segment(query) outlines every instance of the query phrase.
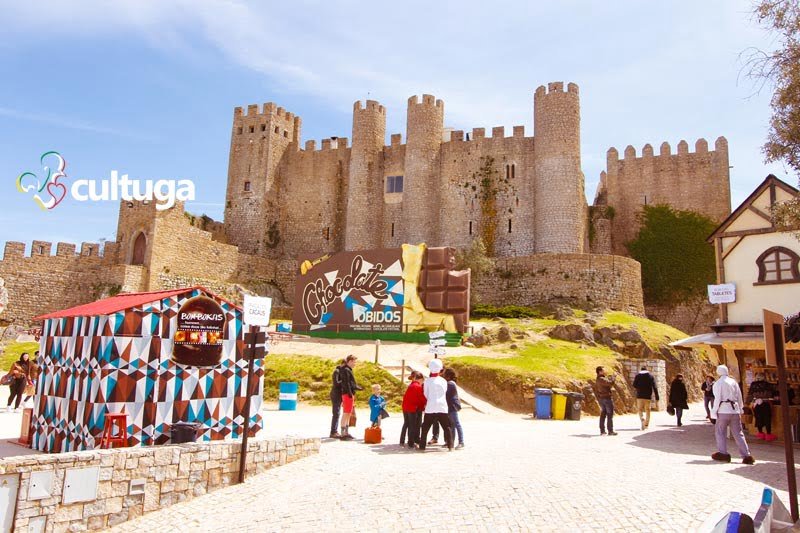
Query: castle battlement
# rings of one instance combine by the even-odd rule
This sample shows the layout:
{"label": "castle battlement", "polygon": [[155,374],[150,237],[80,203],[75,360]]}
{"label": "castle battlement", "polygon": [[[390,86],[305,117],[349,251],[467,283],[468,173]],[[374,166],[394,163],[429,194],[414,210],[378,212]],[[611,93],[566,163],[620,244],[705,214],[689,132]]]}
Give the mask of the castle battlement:
{"label": "castle battlement", "polygon": [[[704,138],[700,138],[695,141],[694,151],[689,151],[689,146],[686,140],[679,141],[676,154],[672,154],[672,148],[668,142],[663,142],[660,146],[659,155],[655,157],[652,145],[648,143],[643,146],[641,157],[637,157],[637,151],[635,147],[631,145],[627,146],[624,151],[623,160],[646,159],[664,157],[670,157],[674,155],[681,156],[690,156],[701,155],[711,153],[708,148],[708,143]],[[723,152],[727,153],[727,140],[723,137],[718,137],[715,142],[715,150],[712,152]],[[611,164],[619,161],[619,153],[617,149],[613,147],[607,151],[607,163]]]}
{"label": "castle battlement", "polygon": [[432,95],[423,93],[421,103],[417,94],[409,97],[408,102],[408,107],[415,106],[433,106],[443,108],[444,104],[441,99],[437,99]]}
{"label": "castle battlement", "polygon": [[372,111],[377,112],[384,115],[386,111],[384,106],[373,100],[366,100],[365,106],[362,106],[362,102],[360,100],[355,102],[353,108],[354,112],[365,111]]}
{"label": "castle battlement", "polygon": [[[29,259],[53,257],[78,258],[89,257],[101,259],[100,253],[101,247],[100,243],[95,243],[83,242],[80,246],[80,253],[78,253],[76,244],[71,243],[57,242],[55,246],[56,253],[52,256],[53,243],[49,241],[33,240],[29,252],[26,256],[26,243],[13,241],[5,242],[3,260],[15,258],[24,258]],[[116,249],[117,243],[106,243],[106,252],[116,253]]]}
{"label": "castle battlement", "polygon": [[[564,82],[551,82],[546,87],[543,85],[538,87],[535,92],[535,97],[543,96],[548,94],[557,93],[564,93]],[[579,88],[577,84],[571,82],[567,84],[567,93],[578,95],[579,93]]]}
{"label": "castle battlement", "polygon": [[265,117],[272,116],[279,117],[288,122],[293,122],[295,118],[294,114],[286,111],[283,107],[278,106],[272,102],[268,102],[263,104],[260,112],[259,109],[259,104],[249,104],[246,108],[246,113],[242,107],[234,107],[234,121],[244,118],[251,119],[255,117]]}
{"label": "castle battlement", "polygon": [[469,139],[465,141],[465,134],[464,130],[454,130],[450,132],[450,142],[458,141],[459,142],[471,142],[475,140],[481,140],[490,139],[494,140],[498,139],[525,138],[525,131],[524,126],[513,126],[513,132],[512,136],[506,136],[505,127],[501,126],[491,128],[491,137],[486,137],[486,128],[473,128],[469,135]]}
{"label": "castle battlement", "polygon": [[348,144],[349,139],[346,137],[337,137],[335,138],[328,138],[320,140],[320,148],[318,149],[316,140],[307,140],[302,151],[306,153],[339,150],[345,150],[349,149]]}

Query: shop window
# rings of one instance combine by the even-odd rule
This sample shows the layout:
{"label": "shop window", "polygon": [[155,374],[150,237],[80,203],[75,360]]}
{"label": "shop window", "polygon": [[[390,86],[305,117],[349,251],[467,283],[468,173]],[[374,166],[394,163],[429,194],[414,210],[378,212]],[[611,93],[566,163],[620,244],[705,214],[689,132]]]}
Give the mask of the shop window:
{"label": "shop window", "polygon": [[800,257],[793,251],[783,247],[772,247],[760,255],[756,261],[759,271],[757,284],[769,284],[792,283],[800,282],[800,272],[798,269],[798,263],[800,263]]}
{"label": "shop window", "polygon": [[244,191],[248,192],[251,191],[251,182],[249,181],[245,181],[244,184]]}
{"label": "shop window", "polygon": [[387,176],[386,181],[386,193],[403,193],[403,176]]}

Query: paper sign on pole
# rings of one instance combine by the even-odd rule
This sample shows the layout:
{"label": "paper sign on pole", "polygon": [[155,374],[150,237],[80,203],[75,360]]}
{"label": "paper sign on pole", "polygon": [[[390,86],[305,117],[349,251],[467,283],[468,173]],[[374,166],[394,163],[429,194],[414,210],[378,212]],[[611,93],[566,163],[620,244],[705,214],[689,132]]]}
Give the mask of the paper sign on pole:
{"label": "paper sign on pole", "polygon": [[246,325],[259,326],[268,326],[270,319],[272,299],[268,297],[261,297],[246,295],[244,297],[244,322]]}
{"label": "paper sign on pole", "polygon": [[736,300],[736,291],[735,284],[731,283],[724,283],[726,284],[712,285],[708,285],[708,291],[709,303],[713,304],[734,303]]}
{"label": "paper sign on pole", "polygon": [[437,347],[436,350],[436,355],[440,356],[444,356],[446,352],[444,347]]}
{"label": "paper sign on pole", "polygon": [[434,332],[430,332],[429,335],[429,339],[436,339],[443,338],[447,332],[443,331],[436,331]]}
{"label": "paper sign on pole", "polygon": [[446,339],[441,338],[443,339],[433,339],[429,341],[431,347],[432,346],[445,346],[447,342]]}

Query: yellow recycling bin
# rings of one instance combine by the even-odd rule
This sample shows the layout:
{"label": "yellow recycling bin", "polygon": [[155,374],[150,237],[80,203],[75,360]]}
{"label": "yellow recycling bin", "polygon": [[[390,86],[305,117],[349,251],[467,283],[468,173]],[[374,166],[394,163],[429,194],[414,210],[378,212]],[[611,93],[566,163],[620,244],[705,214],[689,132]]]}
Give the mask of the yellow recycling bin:
{"label": "yellow recycling bin", "polygon": [[564,389],[554,388],[552,390],[553,394],[552,399],[552,418],[556,420],[564,420],[568,395],[568,391]]}

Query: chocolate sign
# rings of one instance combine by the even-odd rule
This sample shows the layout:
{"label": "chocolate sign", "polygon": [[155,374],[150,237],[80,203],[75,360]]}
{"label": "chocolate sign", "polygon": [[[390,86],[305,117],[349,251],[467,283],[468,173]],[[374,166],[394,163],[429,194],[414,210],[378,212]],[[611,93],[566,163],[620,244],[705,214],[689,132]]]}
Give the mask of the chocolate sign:
{"label": "chocolate sign", "polygon": [[301,261],[301,270],[297,282],[293,321],[295,328],[299,330],[368,331],[402,331],[404,288],[401,249],[382,249],[355,252],[345,252],[322,258]]}
{"label": "chocolate sign", "polygon": [[177,363],[192,366],[214,366],[220,362],[222,351],[222,344],[226,321],[224,311],[216,301],[206,296],[197,296],[187,300],[180,308],[177,319],[177,328],[174,335],[174,346],[172,360]]}

